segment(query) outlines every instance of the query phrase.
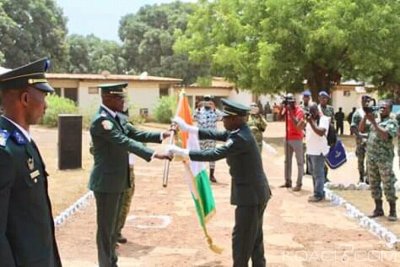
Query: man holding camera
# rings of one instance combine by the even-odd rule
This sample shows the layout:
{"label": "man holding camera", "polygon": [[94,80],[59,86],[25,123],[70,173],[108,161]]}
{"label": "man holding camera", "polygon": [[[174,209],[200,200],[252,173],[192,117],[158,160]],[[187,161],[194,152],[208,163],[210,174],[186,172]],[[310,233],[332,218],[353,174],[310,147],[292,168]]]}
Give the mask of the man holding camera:
{"label": "man holding camera", "polygon": [[330,119],[319,111],[317,104],[312,104],[310,108],[310,113],[307,113],[305,118],[307,122],[306,129],[306,138],[307,154],[309,157],[311,162],[312,168],[311,168],[313,180],[314,192],[313,196],[310,196],[308,200],[310,202],[319,202],[325,199],[324,185],[325,171],[324,172],[325,161],[325,157],[329,151],[329,147],[325,135],[328,131],[329,127]]}
{"label": "man holding camera", "polygon": [[302,141],[304,136],[303,130],[305,125],[304,118],[304,113],[301,107],[297,105],[293,95],[289,93],[285,98],[282,104],[282,107],[280,115],[281,117],[285,116],[286,124],[285,156],[285,183],[279,187],[284,188],[292,188],[292,181],[291,177],[292,171],[292,160],[293,153],[294,151],[297,163],[297,178],[296,185],[293,189],[293,191],[300,191],[302,186],[302,180],[304,173],[304,164],[303,145]]}
{"label": "man holding camera", "polygon": [[379,102],[379,107],[380,121],[377,121],[374,114],[373,109],[365,109],[365,116],[361,121],[359,127],[359,132],[365,132],[367,121],[371,122],[371,128],[367,142],[367,166],[371,192],[372,197],[375,202],[375,209],[369,218],[384,216],[384,213],[382,205],[382,192],[381,183],[383,183],[383,188],[385,195],[390,207],[388,219],[390,221],[397,221],[396,206],[396,190],[395,186],[396,178],[393,169],[394,148],[393,139],[397,136],[398,126],[396,120],[390,117],[390,115],[392,108],[392,102],[389,100]]}
{"label": "man holding camera", "polygon": [[[203,106],[196,110],[193,116],[197,122],[198,127],[205,129],[217,130],[217,121],[222,120],[222,113],[216,109],[215,104],[213,100],[213,97],[209,95],[205,95],[203,99]],[[214,149],[216,146],[216,140],[200,140],[200,147],[202,150],[209,149]],[[210,170],[209,175],[211,182],[216,183],[217,181],[214,174],[215,172],[215,165],[216,165],[215,161],[211,161],[213,162],[209,162],[209,166]]]}
{"label": "man holding camera", "polygon": [[358,129],[360,121],[365,117],[365,112],[363,108],[367,106],[371,98],[367,95],[363,95],[361,99],[361,103],[362,107],[360,108],[353,114],[350,129],[351,133],[355,135],[356,139],[356,155],[358,160],[359,180],[360,183],[364,182],[369,183],[367,178],[365,164],[365,157],[367,146],[367,142],[368,134],[371,125],[369,121],[366,121],[365,129],[365,133],[360,133]]}

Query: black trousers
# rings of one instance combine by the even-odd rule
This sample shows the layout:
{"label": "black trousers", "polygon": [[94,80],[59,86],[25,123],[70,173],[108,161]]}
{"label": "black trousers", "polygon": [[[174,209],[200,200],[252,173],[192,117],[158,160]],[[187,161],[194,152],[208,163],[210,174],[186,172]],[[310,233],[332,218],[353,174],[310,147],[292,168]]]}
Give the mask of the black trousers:
{"label": "black trousers", "polygon": [[119,213],[119,203],[122,197],[122,193],[107,193],[93,192],[96,200],[97,216],[97,237],[96,235],[98,254],[98,259],[99,267],[116,267],[118,258],[115,250],[116,246],[117,237],[115,232],[117,220],[117,216]]}
{"label": "black trousers", "polygon": [[266,260],[264,255],[263,232],[263,216],[266,204],[261,205],[249,206],[237,206],[235,213],[235,224],[232,236],[232,247],[233,267],[247,267],[250,258],[251,258],[253,267],[262,267],[266,266]]}

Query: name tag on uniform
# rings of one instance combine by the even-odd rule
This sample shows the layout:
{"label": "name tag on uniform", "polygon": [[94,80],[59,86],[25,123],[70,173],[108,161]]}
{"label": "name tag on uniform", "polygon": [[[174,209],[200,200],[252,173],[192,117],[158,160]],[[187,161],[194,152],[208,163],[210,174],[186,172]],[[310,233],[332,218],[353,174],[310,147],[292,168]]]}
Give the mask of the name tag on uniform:
{"label": "name tag on uniform", "polygon": [[30,173],[31,179],[34,179],[40,175],[40,172],[37,170],[34,171]]}

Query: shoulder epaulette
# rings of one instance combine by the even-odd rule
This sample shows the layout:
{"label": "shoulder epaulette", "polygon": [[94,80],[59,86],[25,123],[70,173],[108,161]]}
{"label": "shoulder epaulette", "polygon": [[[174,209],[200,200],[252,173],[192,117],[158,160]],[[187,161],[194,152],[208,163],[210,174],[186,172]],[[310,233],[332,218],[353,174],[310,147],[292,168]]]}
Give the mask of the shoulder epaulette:
{"label": "shoulder epaulette", "polygon": [[0,128],[0,147],[5,147],[8,139],[10,137],[10,133],[7,130],[3,129]]}

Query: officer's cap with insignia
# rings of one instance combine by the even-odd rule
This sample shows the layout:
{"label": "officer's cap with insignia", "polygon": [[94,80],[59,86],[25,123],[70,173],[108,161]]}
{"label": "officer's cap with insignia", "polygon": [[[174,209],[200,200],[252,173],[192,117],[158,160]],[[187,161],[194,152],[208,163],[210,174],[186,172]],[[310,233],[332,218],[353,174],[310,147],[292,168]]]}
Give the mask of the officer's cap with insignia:
{"label": "officer's cap with insignia", "polygon": [[46,58],[43,58],[36,61],[20,67],[11,70],[1,74],[0,77],[0,90],[13,89],[24,89],[28,87],[32,87],[45,92],[54,92],[54,89],[49,85],[47,80],[45,76],[45,73],[48,69],[50,65],[50,61]]}
{"label": "officer's cap with insignia", "polygon": [[101,84],[97,86],[101,89],[101,93],[104,94],[108,94],[115,95],[124,96],[126,95],[126,91],[125,88],[127,87],[128,83],[126,82],[121,82],[123,83],[119,83]]}
{"label": "officer's cap with insignia", "polygon": [[231,100],[225,99],[221,99],[221,101],[223,105],[223,115],[224,117],[231,116],[246,116],[250,110],[250,108],[249,107],[233,101]]}

